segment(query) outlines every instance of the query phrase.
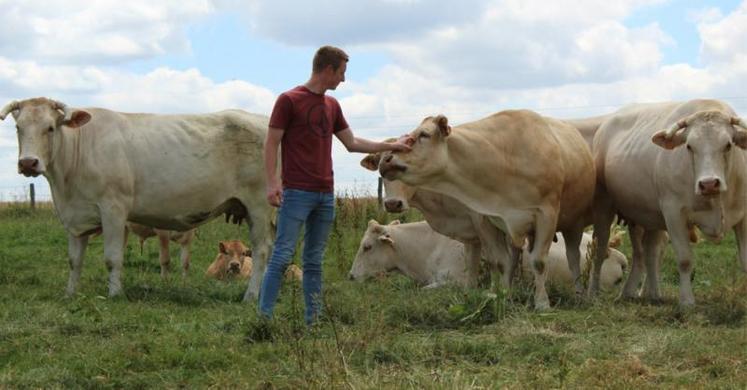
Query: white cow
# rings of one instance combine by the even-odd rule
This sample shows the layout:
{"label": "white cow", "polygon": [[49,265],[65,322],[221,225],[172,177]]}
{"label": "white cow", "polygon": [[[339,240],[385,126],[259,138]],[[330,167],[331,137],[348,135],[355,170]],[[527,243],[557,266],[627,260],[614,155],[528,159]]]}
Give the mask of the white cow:
{"label": "white cow", "polygon": [[270,208],[265,200],[265,182],[262,151],[268,124],[266,117],[235,110],[199,115],[163,115],[122,113],[99,108],[74,109],[44,97],[8,103],[0,112],[0,120],[12,112],[17,124],[19,147],[18,171],[26,176],[44,175],[49,182],[56,211],[68,234],[71,271],[67,288],[68,295],[75,292],[80,279],[83,257],[90,233],[103,229],[105,261],[109,270],[109,296],[122,294],[121,275],[126,221],[162,229],[186,231],[223,214],[237,222],[247,219],[250,223],[250,237],[255,249],[255,269],[243,299],[248,300],[257,296],[271,242]]}
{"label": "white cow", "polygon": [[376,220],[371,220],[363,237],[349,274],[350,279],[360,280],[383,273],[398,271],[428,288],[436,287],[449,283],[468,287],[473,284],[473,276],[467,271],[463,244],[434,231],[425,221],[403,224],[396,220],[388,225],[380,225]]}
{"label": "white cow", "polygon": [[[518,249],[513,254],[513,258],[509,254],[505,234],[494,226],[487,216],[476,213],[454,198],[432,191],[410,186],[402,182],[383,179],[384,187],[386,196],[383,203],[387,211],[396,213],[405,211],[411,206],[421,211],[425,219],[432,229],[441,234],[463,243],[465,247],[465,256],[467,260],[467,269],[471,286],[477,282],[481,256],[483,250],[491,266],[496,266],[502,274],[501,283],[504,288],[510,288],[515,263],[518,259]],[[368,155],[361,160],[361,166],[370,170],[378,170],[381,153],[377,153]]]}
{"label": "white cow", "polygon": [[[657,258],[664,239],[664,231],[668,232],[678,262],[680,292],[679,299],[681,305],[693,305],[694,301],[690,279],[694,260],[689,241],[691,225],[696,225],[706,237],[719,241],[728,229],[733,228],[736,234],[742,266],[747,272],[747,219],[745,215],[745,202],[747,198],[747,168],[744,150],[747,145],[747,133],[744,123],[727,104],[714,100],[694,100],[686,102],[632,105],[622,108],[603,123],[594,138],[593,150],[597,172],[597,192],[595,202],[595,230],[598,235],[600,248],[605,245],[609,236],[609,226],[615,212],[644,230],[643,237],[634,252],[642,255],[634,256],[630,274],[623,290],[623,296],[634,296],[642,275],[643,262],[640,257],[645,258],[647,278],[644,292],[650,299],[659,300]],[[596,267],[591,283],[592,293],[598,288],[598,272]]]}
{"label": "white cow", "polygon": [[[186,277],[190,266],[191,252],[190,248],[191,243],[195,236],[196,228],[182,232],[167,230],[157,229],[131,222],[127,224],[126,235],[129,231],[138,236],[141,255],[145,240],[151,237],[157,237],[159,242],[159,260],[161,268],[161,277],[165,279],[168,275],[170,266],[170,259],[169,242],[171,241],[180,245],[180,257],[182,265],[182,276]],[[125,238],[125,243],[127,242],[127,238]]]}
{"label": "white cow", "polygon": [[379,168],[381,175],[390,180],[401,180],[407,184],[451,196],[480,214],[486,215],[509,236],[514,247],[522,246],[525,239],[531,238],[533,242],[530,258],[535,274],[535,308],[542,309],[550,307],[545,287],[546,271],[545,260],[556,231],[562,231],[567,242],[569,265],[576,280],[576,289],[580,290],[579,246],[584,226],[589,222],[594,186],[594,167],[589,148],[577,129],[565,122],[541,116],[528,110],[509,110],[500,112],[483,119],[451,128],[445,116],[427,117],[408,137],[413,150],[407,153],[387,153],[381,160]]}
{"label": "white cow", "polygon": [[[397,220],[386,226],[371,220],[362,238],[349,274],[350,279],[361,281],[382,274],[397,271],[428,287],[435,287],[449,283],[465,287],[471,286],[472,277],[469,272],[464,245],[436,232],[425,222],[400,224]],[[574,286],[574,280],[569,270],[565,254],[566,250],[564,240],[560,237],[558,242],[552,244],[546,263],[549,283],[556,286]],[[612,290],[621,283],[627,263],[625,256],[617,250],[610,248],[608,257],[603,263],[601,275],[601,286],[606,290]],[[584,233],[581,246],[581,266],[584,267],[587,260],[587,252],[592,241],[591,234]],[[527,247],[524,246],[523,268],[528,276],[531,271]]]}

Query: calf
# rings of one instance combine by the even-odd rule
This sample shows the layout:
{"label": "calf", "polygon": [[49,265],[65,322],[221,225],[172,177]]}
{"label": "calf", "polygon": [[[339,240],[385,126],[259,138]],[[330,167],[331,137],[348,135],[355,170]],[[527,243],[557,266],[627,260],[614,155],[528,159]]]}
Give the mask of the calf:
{"label": "calf", "polygon": [[[253,265],[252,255],[252,251],[245,246],[240,240],[231,240],[229,241],[221,241],[219,244],[219,252],[215,259],[205,272],[206,276],[220,280],[225,280],[234,278],[247,279],[251,277]],[[294,264],[290,264],[286,271],[285,276],[287,281],[302,281],[302,271]]]}
{"label": "calf", "polygon": [[196,232],[196,228],[183,232],[157,229],[134,223],[128,223],[126,233],[131,232],[138,236],[139,240],[141,255],[143,249],[144,241],[151,237],[157,236],[159,241],[159,257],[161,268],[161,277],[164,278],[168,276],[170,265],[169,240],[180,245],[180,257],[182,265],[182,275],[186,278],[190,263],[191,253],[190,246]]}

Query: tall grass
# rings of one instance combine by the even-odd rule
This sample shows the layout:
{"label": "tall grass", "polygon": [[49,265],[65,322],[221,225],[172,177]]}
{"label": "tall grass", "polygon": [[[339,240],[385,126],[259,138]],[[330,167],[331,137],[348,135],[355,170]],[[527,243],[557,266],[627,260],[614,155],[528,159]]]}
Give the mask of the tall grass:
{"label": "tall grass", "polygon": [[[246,283],[208,280],[202,274],[216,254],[218,240],[248,238],[247,229],[216,220],[200,228],[193,246],[193,265],[186,280],[176,272],[167,280],[160,279],[157,243],[149,240],[142,255],[134,240],[128,245],[124,274],[125,298],[108,299],[101,238],[93,239],[87,251],[80,291],[74,298],[62,297],[68,274],[65,233],[49,206],[30,211],[26,206],[0,205],[0,388],[505,388],[683,388],[745,388],[747,384],[747,332],[745,325],[747,282],[735,258],[736,246],[732,235],[719,245],[704,243],[697,245],[694,287],[698,304],[690,310],[677,308],[676,267],[669,249],[662,265],[664,304],[617,300],[614,293],[591,299],[577,299],[569,289],[550,289],[554,310],[540,314],[531,310],[532,287],[521,282],[510,292],[448,287],[426,291],[398,274],[384,280],[362,283],[348,281],[346,276],[369,218],[385,224],[396,218],[409,222],[421,219],[417,211],[395,216],[384,213],[371,197],[344,194],[337,199],[337,215],[324,260],[324,315],[319,325],[309,328],[304,325],[302,292],[299,284],[285,283],[273,321],[260,321],[253,305],[240,302]],[[178,261],[178,248],[172,248],[172,261]],[[621,251],[630,255],[628,244]]]}

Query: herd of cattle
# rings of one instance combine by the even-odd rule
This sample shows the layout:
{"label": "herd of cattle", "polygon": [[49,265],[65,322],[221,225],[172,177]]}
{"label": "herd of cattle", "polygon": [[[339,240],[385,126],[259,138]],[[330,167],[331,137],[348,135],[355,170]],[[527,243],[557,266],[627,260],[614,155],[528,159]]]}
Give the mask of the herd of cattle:
{"label": "herd of cattle", "polygon": [[[747,151],[747,124],[726,104],[716,100],[695,100],[684,102],[630,105],[608,115],[574,120],[552,119],[527,110],[509,110],[451,128],[446,116],[427,117],[406,138],[410,152],[366,155],[361,165],[379,171],[385,182],[387,211],[400,212],[411,206],[421,210],[427,222],[383,225],[370,221],[349,276],[357,278],[397,269],[431,288],[448,282],[474,287],[482,258],[501,275],[502,286],[510,288],[516,267],[530,268],[534,278],[534,304],[539,310],[550,307],[544,282],[566,283],[582,293],[581,271],[592,237],[583,231],[593,224],[596,240],[589,293],[620,284],[627,261],[622,254],[609,247],[610,228],[616,215],[627,222],[632,246],[631,268],[621,295],[634,297],[645,273],[644,296],[658,300],[659,261],[668,236],[678,263],[680,305],[694,305],[691,281],[694,259],[690,244],[695,226],[709,239],[720,240],[729,229],[734,229],[742,268],[747,273]],[[77,109],[44,97],[11,102],[0,111],[0,121],[12,112],[19,135],[18,173],[28,176],[44,175],[49,182],[57,214],[68,233],[70,269],[67,293],[74,294],[79,282],[84,253],[91,234],[102,231],[111,297],[122,293],[121,276],[126,232],[139,224],[167,246],[170,239],[187,244],[195,227],[220,215],[235,223],[249,222],[254,262],[246,267],[246,247],[222,241],[218,258],[232,273],[252,274],[243,300],[256,299],[272,242],[271,209],[265,200],[263,149],[269,118],[235,109],[201,115],[167,115],[122,113],[99,108]],[[189,256],[182,247],[183,272],[189,267]],[[168,250],[161,255],[162,275],[168,264]]]}

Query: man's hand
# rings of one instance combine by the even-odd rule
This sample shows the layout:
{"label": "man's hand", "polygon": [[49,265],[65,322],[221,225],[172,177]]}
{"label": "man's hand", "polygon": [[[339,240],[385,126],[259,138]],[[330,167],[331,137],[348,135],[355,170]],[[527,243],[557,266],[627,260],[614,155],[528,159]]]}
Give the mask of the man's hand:
{"label": "man's hand", "polygon": [[282,200],[282,187],[278,184],[269,184],[266,193],[266,197],[269,204],[274,207],[280,207]]}
{"label": "man's hand", "polygon": [[408,134],[404,134],[395,142],[390,144],[392,151],[399,152],[407,152],[411,151],[411,147],[414,143],[414,139]]}

